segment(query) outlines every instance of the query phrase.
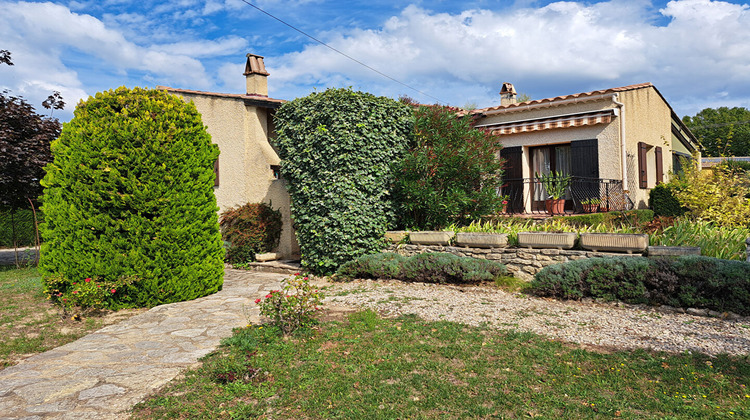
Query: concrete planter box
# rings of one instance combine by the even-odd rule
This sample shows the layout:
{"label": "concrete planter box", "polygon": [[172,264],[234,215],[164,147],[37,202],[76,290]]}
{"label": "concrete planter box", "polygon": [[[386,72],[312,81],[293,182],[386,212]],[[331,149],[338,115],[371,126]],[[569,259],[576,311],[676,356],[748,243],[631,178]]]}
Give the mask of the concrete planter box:
{"label": "concrete planter box", "polygon": [[277,253],[263,253],[259,254],[255,254],[255,260],[258,262],[265,262],[279,260],[281,257],[281,255]]}
{"label": "concrete planter box", "polygon": [[460,232],[456,234],[456,243],[458,246],[479,248],[502,248],[507,246],[508,242],[508,234],[471,232]]}
{"label": "concrete planter box", "polygon": [[405,231],[387,231],[384,235],[385,238],[388,242],[393,243],[399,243],[405,238],[406,238],[409,232]]}
{"label": "concrete planter box", "polygon": [[564,249],[570,249],[574,247],[578,235],[574,232],[519,232],[518,234],[519,246],[527,248],[541,248]]}
{"label": "concrete planter box", "polygon": [[449,245],[449,243],[455,234],[453,231],[423,231],[419,232],[411,232],[409,235],[409,239],[412,244],[425,245]]}
{"label": "concrete planter box", "polygon": [[648,246],[648,256],[670,256],[693,255],[701,255],[701,247],[690,247],[668,246]]}
{"label": "concrete planter box", "polygon": [[581,246],[585,249],[596,251],[602,251],[625,252],[629,254],[635,252],[644,252],[648,248],[649,238],[647,234],[625,234],[603,233],[583,233],[581,236]]}

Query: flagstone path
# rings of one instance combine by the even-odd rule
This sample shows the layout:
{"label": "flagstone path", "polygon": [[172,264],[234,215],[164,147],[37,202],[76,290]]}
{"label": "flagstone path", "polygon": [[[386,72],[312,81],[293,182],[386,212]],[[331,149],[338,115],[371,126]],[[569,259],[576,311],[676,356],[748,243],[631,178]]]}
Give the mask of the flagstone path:
{"label": "flagstone path", "polygon": [[198,359],[214,350],[222,338],[230,336],[233,328],[259,321],[259,312],[253,300],[280,286],[280,282],[287,275],[226,269],[223,290],[213,295],[191,301],[162,305],[117,324],[106,327],[67,345],[30,357],[19,364],[0,371],[0,419],[124,419],[128,417],[127,411],[148,394],[167,383],[185,369],[196,364]]}

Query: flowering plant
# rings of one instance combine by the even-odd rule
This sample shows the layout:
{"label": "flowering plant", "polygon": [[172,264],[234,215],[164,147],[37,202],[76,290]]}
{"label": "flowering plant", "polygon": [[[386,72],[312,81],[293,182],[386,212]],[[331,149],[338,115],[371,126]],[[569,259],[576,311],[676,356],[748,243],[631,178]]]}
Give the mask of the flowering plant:
{"label": "flowering plant", "polygon": [[124,277],[114,281],[106,281],[96,277],[87,277],[81,280],[71,282],[59,276],[48,281],[45,290],[48,299],[52,300],[61,305],[65,311],[72,309],[76,307],[83,309],[102,309],[109,308],[113,309],[114,304],[119,297],[117,292],[121,293],[128,286],[134,283],[137,279],[133,277]]}
{"label": "flowering plant", "polygon": [[255,303],[259,305],[261,315],[271,319],[271,323],[277,326],[285,336],[302,327],[308,326],[315,321],[315,312],[319,311],[324,297],[323,293],[310,285],[308,277],[297,273],[292,277],[282,281],[283,290],[273,290],[263,298],[256,299]]}

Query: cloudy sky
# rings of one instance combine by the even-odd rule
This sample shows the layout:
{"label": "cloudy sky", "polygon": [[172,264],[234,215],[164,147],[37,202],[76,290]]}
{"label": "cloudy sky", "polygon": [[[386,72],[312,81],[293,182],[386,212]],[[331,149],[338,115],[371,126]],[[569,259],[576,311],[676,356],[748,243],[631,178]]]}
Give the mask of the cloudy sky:
{"label": "cloudy sky", "polygon": [[347,87],[392,97],[408,95],[424,103],[442,102],[456,106],[474,105],[481,107],[498,105],[501,83],[512,82],[518,91],[537,99],[652,81],[681,116],[692,115],[706,107],[739,106],[750,108],[750,7],[742,1],[683,0],[666,1],[632,0],[587,1],[381,0],[246,0],[267,12],[406,85],[398,84],[328,49],[239,0],[90,0],[43,2],[0,1],[0,50],[11,50],[14,67],[0,66],[0,88],[22,96],[42,111],[40,104],[54,89],[61,92],[68,106],[54,115],[69,120],[76,102],[100,91],[124,86],[162,86],[244,94],[243,66],[246,52],[265,56],[271,97],[290,100],[329,87]]}

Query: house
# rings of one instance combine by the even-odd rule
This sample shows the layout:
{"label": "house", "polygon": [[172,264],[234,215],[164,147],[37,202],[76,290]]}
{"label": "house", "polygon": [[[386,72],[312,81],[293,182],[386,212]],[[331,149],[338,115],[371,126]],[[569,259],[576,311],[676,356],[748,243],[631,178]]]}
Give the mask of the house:
{"label": "house", "polygon": [[284,258],[293,258],[299,256],[299,249],[293,230],[290,209],[290,198],[279,172],[280,158],[269,140],[274,136],[273,115],[284,101],[268,97],[267,78],[269,74],[266,70],[262,56],[247,54],[244,75],[246,79],[246,94],[215,93],[158,86],[157,88],[178,96],[195,104],[214,143],[219,147],[220,155],[215,165],[216,177],[214,192],[221,211],[248,203],[264,202],[281,211],[283,226],[278,252]]}
{"label": "house", "polygon": [[566,195],[565,212],[584,212],[583,202],[601,202],[602,211],[647,207],[649,192],[658,182],[666,182],[669,173],[678,171],[682,158],[692,158],[699,148],[696,138],[681,121],[660,92],[652,84],[647,83],[522,102],[517,102],[513,84],[505,83],[501,91],[501,105],[470,111],[475,119],[475,126],[499,135],[503,145],[501,156],[506,160],[505,171],[506,184],[501,193],[509,197],[508,211],[518,213],[544,212],[547,195],[537,175],[559,172],[573,177]]}

